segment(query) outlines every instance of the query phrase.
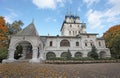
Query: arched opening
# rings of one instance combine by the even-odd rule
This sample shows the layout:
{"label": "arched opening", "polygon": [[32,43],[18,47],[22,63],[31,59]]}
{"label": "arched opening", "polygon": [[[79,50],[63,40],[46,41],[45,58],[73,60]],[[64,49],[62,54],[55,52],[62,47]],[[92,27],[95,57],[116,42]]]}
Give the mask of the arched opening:
{"label": "arched opening", "polygon": [[95,44],[94,43],[91,39],[90,41],[90,45],[91,47]]}
{"label": "arched opening", "polygon": [[63,52],[61,55],[62,58],[67,58],[68,52]]}
{"label": "arched opening", "polygon": [[23,51],[23,47],[19,44],[16,48],[14,55],[14,58],[17,59],[21,58],[23,54],[22,49]]}
{"label": "arched opening", "polygon": [[80,52],[76,52],[75,55],[75,57],[79,58],[82,57],[82,53]]}
{"label": "arched opening", "polygon": [[84,42],[85,43],[85,47],[89,46],[88,45],[87,43],[88,43],[86,39]]}
{"label": "arched opening", "polygon": [[48,60],[53,59],[57,56],[56,55],[54,52],[48,52],[46,55],[46,59]]}
{"label": "arched opening", "polygon": [[106,52],[105,51],[101,51],[99,54],[100,58],[105,58],[106,56]]}
{"label": "arched opening", "polygon": [[16,49],[14,54],[14,58],[17,59],[31,59],[32,57],[32,46],[30,42],[26,41],[22,41],[18,43],[17,42]]}
{"label": "arched opening", "polygon": [[65,39],[61,41],[60,44],[61,47],[69,47],[70,46],[70,42],[67,40]]}

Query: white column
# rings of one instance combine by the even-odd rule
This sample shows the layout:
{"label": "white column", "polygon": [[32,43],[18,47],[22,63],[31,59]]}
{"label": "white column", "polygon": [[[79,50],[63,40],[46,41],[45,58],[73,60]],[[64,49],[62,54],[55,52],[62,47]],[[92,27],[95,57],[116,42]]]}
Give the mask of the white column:
{"label": "white column", "polygon": [[15,49],[9,48],[8,51],[8,59],[6,59],[2,60],[2,63],[6,63],[13,62],[15,61],[14,56]]}
{"label": "white column", "polygon": [[32,57],[33,59],[37,59],[38,53],[38,49],[33,49],[33,53]]}
{"label": "white column", "polygon": [[14,56],[15,49],[9,48],[11,49],[7,49],[9,50],[8,53],[8,57],[7,61],[10,62],[14,62],[15,61]]}
{"label": "white column", "polygon": [[38,54],[38,48],[37,47],[33,47],[33,52],[32,59],[28,62],[32,62],[32,63],[36,62],[36,63],[41,61],[37,58]]}
{"label": "white column", "polygon": [[42,62],[42,60],[45,60],[45,52],[42,50],[40,50],[39,52],[40,56],[39,54],[39,58]]}

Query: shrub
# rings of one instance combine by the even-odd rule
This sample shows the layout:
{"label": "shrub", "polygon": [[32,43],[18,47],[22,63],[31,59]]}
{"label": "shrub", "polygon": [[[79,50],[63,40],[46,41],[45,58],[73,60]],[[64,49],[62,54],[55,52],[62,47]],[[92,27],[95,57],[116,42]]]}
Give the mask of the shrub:
{"label": "shrub", "polygon": [[91,50],[88,54],[88,57],[94,58],[96,61],[98,59],[98,55],[96,47],[93,45]]}
{"label": "shrub", "polygon": [[0,48],[0,61],[1,63],[3,59],[7,58],[7,54],[8,54],[7,48]]}

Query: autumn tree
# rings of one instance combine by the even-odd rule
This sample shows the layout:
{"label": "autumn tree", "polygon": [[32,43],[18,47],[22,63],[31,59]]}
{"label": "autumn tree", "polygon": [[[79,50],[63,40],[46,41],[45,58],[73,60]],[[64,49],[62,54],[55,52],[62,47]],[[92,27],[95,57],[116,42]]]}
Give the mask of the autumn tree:
{"label": "autumn tree", "polygon": [[120,44],[119,46],[120,42],[120,25],[115,25],[117,26],[112,26],[109,30],[108,28],[108,32],[107,30],[103,36],[106,42],[106,46],[109,48],[110,48],[112,56],[112,57],[119,58],[120,58]]}
{"label": "autumn tree", "polygon": [[0,47],[6,47],[7,39],[7,34],[8,30],[7,27],[5,23],[4,17],[0,16]]}
{"label": "autumn tree", "polygon": [[1,62],[3,58],[4,60],[7,56],[7,34],[8,30],[6,25],[5,22],[4,17],[0,16],[0,62]]}

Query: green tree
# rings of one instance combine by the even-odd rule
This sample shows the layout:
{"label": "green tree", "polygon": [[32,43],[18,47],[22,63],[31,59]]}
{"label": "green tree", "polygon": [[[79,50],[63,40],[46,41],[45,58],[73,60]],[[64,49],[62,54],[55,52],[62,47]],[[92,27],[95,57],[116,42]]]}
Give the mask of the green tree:
{"label": "green tree", "polygon": [[96,47],[93,45],[91,50],[88,54],[88,57],[94,58],[95,60],[98,59],[98,55]]}
{"label": "green tree", "polygon": [[2,47],[2,49],[0,46],[0,61],[1,63],[3,59],[7,58],[7,56],[8,52],[6,47]]}
{"label": "green tree", "polygon": [[111,49],[112,53],[111,51],[112,57],[118,58],[116,59],[120,59],[120,31],[119,34],[116,35],[113,39],[113,43],[111,44],[113,44],[111,48]]}
{"label": "green tree", "polygon": [[21,30],[23,29],[21,28],[24,24],[21,20],[17,21],[16,20],[11,24],[7,23],[6,25],[8,26],[8,34],[11,35],[15,34]]}
{"label": "green tree", "polygon": [[67,60],[71,60],[72,56],[70,50],[68,48],[67,57],[66,56]]}

